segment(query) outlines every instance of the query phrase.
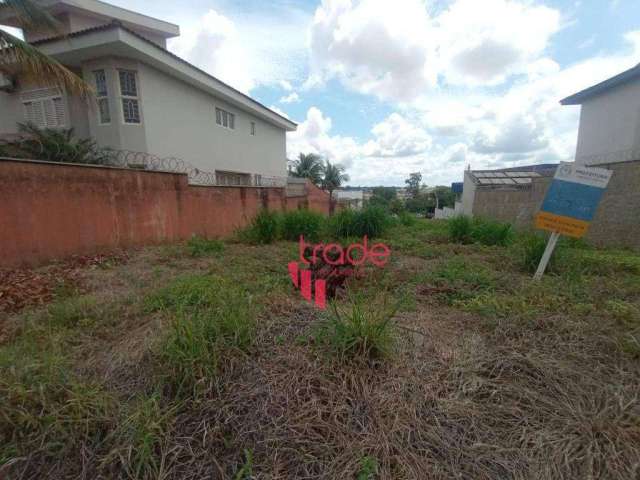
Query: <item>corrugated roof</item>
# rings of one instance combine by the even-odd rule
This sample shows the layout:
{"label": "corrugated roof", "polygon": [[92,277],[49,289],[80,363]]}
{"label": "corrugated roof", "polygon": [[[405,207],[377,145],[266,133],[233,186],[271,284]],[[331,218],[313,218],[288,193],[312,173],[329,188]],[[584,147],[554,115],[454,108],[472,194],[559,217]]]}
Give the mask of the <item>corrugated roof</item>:
{"label": "corrugated roof", "polygon": [[559,102],[563,105],[578,105],[583,103],[584,101],[618,86],[625,84],[638,78],[640,78],[640,63],[638,65],[604,81],[585,89],[565,98]]}
{"label": "corrugated roof", "polygon": [[536,165],[532,165],[492,170],[477,170],[469,172],[475,184],[487,186],[493,186],[497,185],[504,186],[523,187],[531,184],[533,178],[552,176],[555,172],[557,164],[540,164]]}

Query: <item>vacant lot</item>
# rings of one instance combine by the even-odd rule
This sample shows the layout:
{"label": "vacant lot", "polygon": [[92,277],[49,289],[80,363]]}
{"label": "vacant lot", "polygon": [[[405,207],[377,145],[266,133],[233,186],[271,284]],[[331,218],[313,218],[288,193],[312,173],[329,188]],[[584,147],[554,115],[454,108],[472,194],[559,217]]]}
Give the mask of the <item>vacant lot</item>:
{"label": "vacant lot", "polygon": [[[523,267],[524,238],[506,246],[450,243],[446,223],[421,221],[412,226],[397,225],[381,238],[393,250],[389,264],[349,279],[347,291],[324,313],[304,301],[289,282],[287,264],[299,256],[294,241],[260,245],[199,240],[187,244],[148,248],[79,266],[48,291],[44,304],[0,315],[0,478],[176,478],[283,479],[287,478],[512,479],[638,479],[640,470],[640,256],[629,252],[592,250],[569,241],[562,246],[552,272],[536,284]],[[37,278],[50,278],[58,265],[36,270]]]}

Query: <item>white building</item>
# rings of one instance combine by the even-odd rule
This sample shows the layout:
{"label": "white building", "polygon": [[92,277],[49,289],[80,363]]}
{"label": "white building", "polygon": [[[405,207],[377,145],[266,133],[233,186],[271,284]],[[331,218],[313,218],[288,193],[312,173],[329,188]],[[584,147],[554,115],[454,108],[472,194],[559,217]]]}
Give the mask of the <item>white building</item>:
{"label": "white building", "polygon": [[[59,61],[95,87],[97,98],[88,104],[52,86],[28,82],[19,71],[6,72],[0,79],[0,136],[7,137],[18,133],[17,123],[29,121],[41,127],[73,128],[77,137],[92,137],[100,146],[151,154],[160,157],[176,157],[201,170],[214,173],[220,184],[278,184],[286,182],[286,132],[295,130],[296,124],[166,50],[166,40],[179,35],[179,26],[95,0],[39,0],[62,23],[64,35],[53,37],[38,31],[24,30],[25,40]],[[19,22],[6,11],[0,14],[0,24],[19,27]]]}
{"label": "white building", "polygon": [[359,209],[363,207],[364,201],[364,190],[353,190],[339,189],[335,191],[335,196],[339,204],[345,205],[355,209]]}
{"label": "white building", "polygon": [[640,64],[615,76],[561,100],[561,105],[581,105],[580,121],[575,161],[582,164],[596,164],[636,160],[640,160]]}

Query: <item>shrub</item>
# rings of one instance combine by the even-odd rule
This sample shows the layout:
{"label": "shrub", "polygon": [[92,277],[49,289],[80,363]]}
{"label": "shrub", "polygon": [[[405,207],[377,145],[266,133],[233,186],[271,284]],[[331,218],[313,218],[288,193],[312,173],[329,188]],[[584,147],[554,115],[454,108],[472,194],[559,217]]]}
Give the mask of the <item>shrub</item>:
{"label": "shrub", "polygon": [[324,217],[319,213],[303,209],[291,211],[284,213],[282,221],[282,237],[286,240],[297,241],[301,235],[312,241],[316,240],[319,238],[323,225]]}
{"label": "shrub", "polygon": [[21,158],[33,159],[58,162],[94,164],[110,164],[112,157],[111,150],[104,148],[99,148],[92,139],[75,139],[73,129],[41,129],[31,123],[19,124],[20,132],[29,135],[26,139],[0,144],[0,155]]}
{"label": "shrub", "polygon": [[245,229],[239,232],[242,239],[249,242],[253,243],[270,244],[278,238],[280,229],[280,216],[277,212],[273,212],[266,209],[263,209],[253,218],[249,226]]}
{"label": "shrub", "polygon": [[476,242],[489,246],[493,245],[506,246],[513,240],[513,230],[511,225],[507,223],[503,223],[487,219],[476,218],[473,222],[471,234],[471,238]]}
{"label": "shrub", "polygon": [[224,243],[217,239],[209,239],[195,235],[187,242],[187,250],[192,257],[196,257],[213,256],[220,253],[224,250]]}
{"label": "shrub", "polygon": [[363,295],[358,295],[345,306],[340,306],[336,303],[333,303],[325,322],[321,327],[318,337],[321,343],[325,344],[342,359],[352,359],[356,358],[367,359],[380,358],[385,356],[391,351],[394,341],[393,327],[391,321],[396,311],[396,306],[390,306],[386,297],[382,301],[372,301]]}
{"label": "shrub", "polygon": [[472,221],[470,217],[463,215],[456,215],[448,221],[448,227],[450,239],[454,242],[459,243],[467,243],[471,242]]}

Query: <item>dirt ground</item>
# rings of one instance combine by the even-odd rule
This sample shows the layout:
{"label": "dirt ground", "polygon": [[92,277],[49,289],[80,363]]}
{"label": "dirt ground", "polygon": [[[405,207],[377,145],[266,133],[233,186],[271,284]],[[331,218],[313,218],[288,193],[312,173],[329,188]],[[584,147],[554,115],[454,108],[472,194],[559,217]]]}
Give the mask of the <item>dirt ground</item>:
{"label": "dirt ground", "polygon": [[[331,314],[306,303],[290,283],[286,265],[297,257],[297,244],[286,242],[257,246],[226,241],[216,253],[193,257],[186,245],[152,246],[77,266],[62,289],[51,286],[32,303],[30,293],[1,313],[0,378],[0,478],[320,479],[640,479],[640,255],[632,252],[597,250],[566,245],[560,265],[537,285],[521,267],[519,245],[501,247],[449,244],[442,223],[425,221],[411,227],[398,227],[381,239],[391,246],[391,261],[383,268],[370,268],[363,277],[351,279],[337,303],[348,306],[354,291],[369,297],[369,309],[379,309],[379,298],[394,301],[390,350],[381,356],[345,358],[327,347],[320,332]],[[163,351],[170,326],[185,312],[176,308],[154,309],[153,297],[181,280],[216,277],[242,287],[242,296],[255,307],[255,330],[247,347],[225,349],[215,367],[215,374],[197,377],[197,394],[182,395],[165,380],[173,365]],[[61,275],[72,267],[64,263],[21,273],[20,279]]]}

